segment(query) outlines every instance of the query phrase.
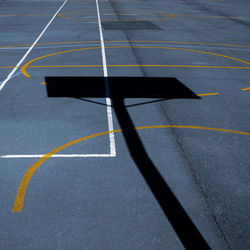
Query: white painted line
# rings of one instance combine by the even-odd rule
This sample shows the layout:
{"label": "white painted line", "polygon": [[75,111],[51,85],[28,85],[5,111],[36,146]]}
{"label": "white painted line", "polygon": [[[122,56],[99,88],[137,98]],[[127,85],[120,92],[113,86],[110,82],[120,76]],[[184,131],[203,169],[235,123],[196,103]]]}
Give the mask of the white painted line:
{"label": "white painted line", "polygon": [[[56,154],[51,156],[51,157],[56,158],[80,158],[103,157],[115,157],[116,155],[116,149],[115,142],[114,133],[110,133],[109,135],[110,145],[110,154]],[[7,78],[5,80],[0,87],[0,91],[1,91],[7,82],[13,75],[23,61],[34,47],[48,27],[53,20],[68,0],[66,0],[56,13],[42,32],[23,57],[11,72]],[[104,41],[101,27],[101,23],[99,10],[98,1],[96,0],[97,10],[98,20],[100,35],[102,54],[103,67],[104,77],[108,77],[106,58]],[[27,158],[40,158],[44,156],[43,154],[19,154],[15,155],[0,155],[0,158],[4,159]],[[108,123],[108,127],[109,131],[110,131],[114,130],[113,125],[113,121],[111,105],[111,99],[108,97],[106,97],[107,111]]]}
{"label": "white painted line", "polygon": [[[107,78],[108,76],[107,66],[105,48],[104,39],[101,25],[101,21],[99,7],[98,0],[96,0],[96,4],[98,21],[99,30],[100,36],[101,48],[102,54],[103,68],[104,78]],[[109,131],[113,131],[114,130],[113,125],[113,121],[111,103],[111,99],[108,97],[106,97],[107,111],[108,123],[108,127]],[[109,135],[110,145],[110,155],[115,156],[116,156],[116,150],[114,133],[110,133]]]}
{"label": "white painted line", "polygon": [[[51,156],[51,157],[56,158],[89,158],[106,157],[114,157],[117,155],[107,154],[56,154]],[[44,154],[25,154],[23,155],[1,155],[0,158],[5,159],[12,159],[29,158],[40,158],[44,156]]]}
{"label": "white painted line", "polygon": [[17,69],[22,63],[34,47],[45,32],[56,16],[66,3],[69,0],[65,0],[64,2],[54,15],[46,26],[42,31],[35,41],[34,42],[29,48],[25,54],[18,63],[13,69],[7,77],[2,83],[0,86],[0,91],[1,91],[10,79]]}
{"label": "white painted line", "polygon": [[[13,76],[9,79],[11,79],[19,75],[20,73],[21,75],[21,71],[17,72],[16,74],[12,75]],[[0,83],[1,85],[2,81],[0,81]]]}

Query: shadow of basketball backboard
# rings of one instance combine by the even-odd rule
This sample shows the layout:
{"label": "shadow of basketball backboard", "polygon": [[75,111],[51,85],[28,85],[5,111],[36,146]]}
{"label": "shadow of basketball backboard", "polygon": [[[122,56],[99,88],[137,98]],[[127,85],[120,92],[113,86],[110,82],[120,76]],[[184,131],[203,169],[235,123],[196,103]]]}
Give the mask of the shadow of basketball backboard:
{"label": "shadow of basketball backboard", "polygon": [[148,155],[129,115],[124,102],[125,98],[157,98],[166,100],[179,98],[192,99],[201,99],[196,94],[175,78],[139,77],[50,77],[45,78],[48,97],[94,98],[101,98],[110,97],[112,101],[112,106],[116,115],[129,151],[131,156],[143,177],[175,231],[186,249],[210,249],[208,245],[168,185]]}

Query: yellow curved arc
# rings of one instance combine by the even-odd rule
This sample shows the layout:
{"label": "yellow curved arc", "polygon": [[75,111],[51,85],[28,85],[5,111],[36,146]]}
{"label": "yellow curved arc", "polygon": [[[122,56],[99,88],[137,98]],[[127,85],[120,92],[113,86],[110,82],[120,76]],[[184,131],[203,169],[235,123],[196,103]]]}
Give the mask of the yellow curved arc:
{"label": "yellow curved arc", "polygon": [[[140,43],[149,43],[147,42],[154,43],[170,43],[185,44],[204,45],[210,45],[214,46],[216,45],[221,46],[225,46],[242,47],[250,47],[249,45],[241,45],[217,43],[205,43],[189,42],[171,41],[155,41],[147,40],[149,41],[143,40],[133,40],[129,42]],[[67,44],[71,44],[90,43],[98,43],[101,41],[74,41],[70,42],[58,42],[44,43],[40,43],[36,44],[36,46],[47,45]],[[17,47],[27,46],[31,46],[33,44],[25,44],[21,45],[14,45],[0,46],[0,48]],[[105,41],[105,43],[123,42],[127,42],[127,40],[115,40],[111,41]]]}
{"label": "yellow curved arc", "polygon": [[240,90],[245,91],[250,90],[250,87],[248,87]]}
{"label": "yellow curved arc", "polygon": [[178,14],[174,15],[176,16],[180,16],[189,17],[204,18],[228,18],[239,19],[243,19],[241,18],[246,19],[250,19],[250,17],[240,16],[210,16],[196,15],[182,14],[184,15]]}
{"label": "yellow curved arc", "polygon": [[[250,65],[250,63],[246,61],[236,58],[220,54],[216,53],[203,51],[195,50],[181,48],[165,47],[156,47],[158,48],[162,48],[173,49],[185,51],[200,53],[206,54],[213,55],[226,58],[233,60],[234,60]],[[156,48],[152,46],[150,46],[153,48]],[[132,46],[135,47],[137,46]]]}
{"label": "yellow curved arc", "polygon": [[[134,65],[107,65],[107,67],[165,67],[188,68],[202,68],[221,69],[250,69],[250,67],[246,67],[225,66],[221,66],[203,65],[148,65],[140,64],[136,64]],[[29,66],[29,68],[94,68],[92,67],[97,68],[103,67],[103,65],[46,65],[40,66],[42,65],[39,65],[35,66]],[[15,67],[11,67],[9,68],[13,68]],[[2,68],[1,65],[0,68]]]}
{"label": "yellow curved arc", "polygon": [[42,163],[43,163],[53,155],[66,148],[75,144],[89,139],[92,138],[111,133],[119,132],[122,130],[115,130],[113,131],[109,131],[103,132],[88,136],[72,141],[61,146],[51,151],[42,157],[38,160],[28,169],[23,178],[19,186],[14,205],[13,210],[13,212],[19,212],[22,210],[24,199],[28,184],[31,178],[36,171]]}
{"label": "yellow curved arc", "polygon": [[50,56],[57,55],[65,53],[67,53],[71,52],[84,50],[97,49],[102,48],[99,46],[97,47],[83,48],[70,50],[58,52],[50,54],[45,55],[34,59],[28,62],[21,67],[21,71],[27,78],[31,78],[31,77],[28,73],[27,75],[26,69],[30,64],[36,61]]}
{"label": "yellow curved arc", "polygon": [[[67,14],[75,12],[84,12],[88,14],[92,13],[95,14],[96,14],[96,9],[91,9],[87,10],[85,9],[81,9],[81,10],[65,11],[64,11],[59,14]],[[116,9],[116,11],[135,11],[135,9]],[[145,12],[151,12],[151,13],[153,12],[152,9],[141,9],[138,11]],[[168,14],[170,13],[165,11],[161,11],[157,10],[159,11],[153,11],[155,12],[164,14]],[[110,8],[105,8],[101,9],[104,11],[106,10],[108,11],[113,9]]]}
{"label": "yellow curved arc", "polygon": [[[167,20],[173,19],[175,17],[171,17],[167,18],[162,18],[154,19],[148,18],[148,19],[132,20],[104,20],[101,22],[135,22],[148,21],[152,21]],[[75,20],[93,21],[96,21],[97,19],[77,18],[73,18],[62,16],[60,16],[61,18]]]}
{"label": "yellow curved arc", "polygon": [[[176,50],[193,52],[205,54],[213,55],[237,61],[250,65],[250,63],[246,61],[236,58],[220,54],[210,52],[194,50],[181,48],[169,47],[163,47],[145,46],[106,46],[106,48],[146,48],[161,49],[165,49]],[[94,47],[82,48],[64,51],[54,53],[42,56],[34,59],[28,62],[22,66],[21,71],[27,78],[30,78],[30,76],[31,75],[27,74],[26,69],[30,64],[36,61],[50,56],[66,53],[77,51],[86,50],[97,49],[101,48],[99,45],[98,47]],[[195,65],[195,67],[203,67],[201,66]],[[209,67],[207,66],[202,66],[205,67]]]}
{"label": "yellow curved arc", "polygon": [[[107,14],[110,16],[132,16],[130,15],[135,16],[135,15],[138,16],[151,16],[155,14],[153,13],[149,14],[141,13],[114,13],[112,14]],[[67,16],[70,18],[72,16],[84,16],[93,15],[91,14],[96,15],[96,13],[80,13],[78,14],[72,14],[71,16]],[[167,13],[163,14],[161,14],[159,15],[165,16],[167,15],[165,14],[170,15]],[[121,20],[119,21],[123,21],[125,20]],[[104,19],[103,21],[105,21]],[[113,21],[115,21],[114,19]]]}
{"label": "yellow curved arc", "polygon": [[[250,69],[250,67],[243,66],[245,67],[239,66],[222,66],[202,65],[148,65],[140,64],[136,64],[134,65],[107,65],[107,67],[168,67],[187,68],[202,68],[221,69]],[[94,67],[96,68],[103,67],[103,65],[38,65],[34,66],[28,66],[28,68],[89,68]],[[17,67],[13,66],[0,66],[0,69],[4,69],[9,68],[13,69],[14,68],[21,68],[21,66]]]}
{"label": "yellow curved arc", "polygon": [[[116,130],[102,132],[91,135],[84,137],[78,139],[67,143],[53,150],[46,154],[34,163],[27,171],[23,177],[21,182],[19,186],[12,212],[21,212],[23,207],[23,204],[27,188],[30,180],[33,175],[40,166],[53,155],[64,149],[80,142],[85,141],[89,139],[103,135],[106,135],[111,133],[115,133],[122,132],[121,128]],[[162,128],[180,128],[197,129],[206,130],[217,131],[226,132],[245,135],[250,136],[250,133],[246,132],[218,128],[214,128],[197,126],[175,125],[157,125],[155,126],[143,126],[134,128],[137,129],[135,130]]]}
{"label": "yellow curved arc", "polygon": [[[159,18],[149,19],[131,20],[104,20],[102,21],[109,22],[117,22],[124,21],[122,22],[140,21],[144,21],[153,20],[151,21],[158,20],[169,20],[175,18],[175,15],[171,14],[171,13],[159,11],[154,11],[163,15],[168,15],[171,17],[165,18]],[[63,14],[67,14],[75,12],[79,12],[83,11],[86,12],[86,10],[73,10],[75,11],[71,11],[61,12],[58,16],[65,19],[78,20],[93,21],[98,20],[93,18],[88,19],[82,18],[73,18],[70,16],[66,16]],[[136,11],[133,9],[117,9],[117,11],[125,10],[126,11]],[[91,12],[87,12],[86,14],[80,14],[83,15],[91,15]],[[146,12],[150,12],[150,10],[141,10],[139,11]],[[147,14],[137,14],[140,15],[147,15]],[[109,9],[102,9],[105,10],[111,10]],[[119,15],[121,14],[117,14],[115,15]],[[153,13],[151,14],[152,16],[153,14]],[[79,15],[78,13],[77,15]],[[96,15],[96,12],[95,13]]]}

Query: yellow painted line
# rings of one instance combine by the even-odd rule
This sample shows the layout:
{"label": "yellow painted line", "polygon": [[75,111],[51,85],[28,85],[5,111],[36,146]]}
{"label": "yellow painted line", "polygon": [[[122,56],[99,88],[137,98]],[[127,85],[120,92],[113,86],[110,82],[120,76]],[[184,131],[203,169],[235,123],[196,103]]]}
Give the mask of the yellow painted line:
{"label": "yellow painted line", "polygon": [[178,14],[180,15],[176,14],[175,16],[181,16],[188,17],[203,18],[225,18],[240,19],[250,19],[250,17],[246,17],[240,16],[236,17],[238,16],[234,17],[236,16],[208,16],[196,15],[182,14],[184,15]]}
{"label": "yellow painted line", "polygon": [[21,68],[21,66],[18,67],[14,66],[0,66],[0,68],[7,69],[12,68],[10,69],[17,68]]}
{"label": "yellow painted line", "polygon": [[[124,9],[116,9],[116,11],[133,11],[148,12],[152,12],[150,13],[154,12],[164,14],[169,14],[169,12],[156,10],[148,9],[133,9],[125,8],[127,9],[122,8]],[[96,14],[96,9],[88,9],[90,10],[83,9],[79,9],[81,10],[78,10],[64,11],[59,14],[66,14],[80,12],[84,12],[88,14],[91,13]],[[113,9],[111,8],[104,8],[101,10],[106,11],[113,11]]]}
{"label": "yellow painted line", "polygon": [[[219,66],[201,65],[141,65],[137,64],[139,65],[107,65],[107,67],[166,67],[193,68],[205,68],[224,69],[250,69],[250,67],[245,67],[227,66]],[[101,65],[42,65],[40,66],[29,66],[26,68],[79,68],[98,67],[104,67]],[[14,66],[0,66],[0,70],[2,67],[3,69],[8,68],[14,68]],[[22,67],[17,67],[20,68]]]}
{"label": "yellow painted line", "polygon": [[[106,48],[138,48],[157,49],[163,49],[176,50],[192,52],[206,54],[213,55],[229,59],[237,61],[250,65],[250,63],[246,61],[236,58],[220,54],[216,53],[209,52],[197,50],[186,49],[182,48],[167,47],[163,47],[145,46],[106,46]],[[22,66],[21,71],[27,78],[30,78],[30,75],[26,72],[26,68],[29,67],[30,64],[36,61],[50,56],[57,55],[65,53],[73,52],[78,51],[90,50],[95,49],[100,49],[101,47],[100,46],[96,47],[82,48],[70,50],[58,52],[50,54],[45,55],[34,59],[28,62],[24,65]],[[202,66],[197,65],[193,65],[188,67],[199,67],[203,68],[210,67],[219,67],[217,66],[206,66],[202,65]]]}
{"label": "yellow painted line", "polygon": [[[101,41],[74,41],[72,42],[56,42],[46,43],[42,43],[36,44],[36,46],[47,45],[52,45],[67,44],[74,44],[89,43],[98,43]],[[29,46],[33,44],[24,44],[22,45],[14,45],[0,46],[0,48],[16,47],[18,47]],[[105,42],[107,42],[106,40]]]}
{"label": "yellow painted line", "polygon": [[[109,20],[111,19],[107,20],[102,20],[102,22],[133,22],[148,21],[152,21],[167,20],[173,19],[175,17],[172,17],[168,18],[162,18],[154,19],[150,18],[146,19],[142,19],[136,20],[137,19],[131,20],[133,19],[129,20]],[[61,18],[75,20],[91,21],[96,21],[97,19],[78,18],[74,18],[62,16],[59,15]]]}
{"label": "yellow painted line", "polygon": [[19,186],[15,202],[13,208],[13,212],[21,212],[22,209],[26,191],[28,184],[32,176],[36,171],[42,163],[43,163],[53,155],[62,150],[77,143],[99,136],[108,134],[113,132],[120,132],[120,130],[117,130],[113,131],[108,131],[99,133],[81,138],[65,144],[51,151],[42,157],[37,161],[28,169],[23,178]]}
{"label": "yellow painted line", "polygon": [[[46,154],[29,167],[29,168],[23,177],[19,186],[12,212],[21,212],[23,207],[23,204],[26,192],[29,182],[31,178],[40,166],[53,155],[64,149],[83,141],[85,141],[89,139],[112,133],[122,132],[121,128],[116,130],[101,132],[74,140],[63,145],[53,150]],[[159,125],[157,126],[147,126],[137,127],[134,129],[139,130],[146,129],[167,128],[179,128],[196,129],[205,130],[216,131],[232,133],[250,136],[250,133],[246,132],[218,128],[214,128],[197,126],[175,125]]]}
{"label": "yellow painted line", "polygon": [[50,16],[53,14],[2,14],[4,15],[0,15],[1,17],[5,17],[20,16]]}
{"label": "yellow painted line", "polygon": [[[238,45],[232,44],[214,43],[203,43],[189,42],[171,41],[154,41],[148,40],[150,41],[140,40],[139,40],[130,41],[130,42],[137,43],[149,43],[147,42],[154,43],[161,43],[180,44],[184,44],[203,45],[222,46],[243,47],[250,47],[250,45]],[[89,43],[98,43],[101,41],[74,41],[70,42],[60,42],[44,43],[40,43],[35,46],[50,45],[69,44],[79,44],[84,43],[82,44]],[[14,45],[0,46],[0,48],[17,47],[29,46],[32,44],[24,44],[22,45]],[[105,41],[105,43],[116,43],[128,42],[125,40],[116,40],[112,41]]]}
{"label": "yellow painted line", "polygon": [[[149,19],[141,20],[121,20],[124,21],[136,21],[155,20],[168,20],[173,18],[177,16],[184,17],[204,18],[224,18],[243,19],[250,19],[250,17],[238,16],[215,16],[203,15],[183,14],[174,14],[176,15],[167,12],[157,11],[153,11],[158,13],[158,15],[170,15],[171,17],[166,19],[166,18]],[[87,15],[96,14],[90,10],[90,12],[89,12],[85,10],[73,10],[75,11],[71,11],[61,12],[58,16],[65,19],[80,20],[92,21],[97,19],[91,18],[86,19],[84,18],[75,18],[71,16]],[[151,11],[153,10],[139,10],[142,11],[151,13],[153,14],[146,14],[134,13],[132,14],[141,15],[156,15]],[[121,9],[119,10],[128,11],[135,11],[137,10],[131,9]],[[120,20],[102,20],[105,21],[122,21]],[[119,13],[116,15],[130,15],[128,14],[123,14],[125,13],[119,14]],[[78,14],[74,12],[84,12],[82,13]],[[104,9],[107,10],[111,10],[109,9]]]}
{"label": "yellow painted line", "polygon": [[[144,14],[138,13],[114,13],[112,14],[107,14],[110,16],[124,16],[122,15],[127,16],[150,16],[155,15],[154,13],[148,14],[142,13]],[[84,13],[74,14],[70,14],[73,16],[81,16],[96,15],[96,13],[92,12],[94,13]],[[160,15],[165,16],[169,14],[157,14]],[[72,17],[70,16],[68,15],[68,17]],[[125,20],[121,20],[119,21],[123,21]],[[86,20],[88,19],[83,19]],[[103,21],[105,21],[104,19]],[[139,21],[138,19],[137,21]]]}
{"label": "yellow painted line", "polygon": [[[250,67],[244,67],[226,66],[218,66],[200,65],[144,65],[137,64],[133,65],[107,65],[107,67],[178,67],[197,68],[215,68],[219,69],[223,68],[228,69],[250,69]],[[101,65],[44,65],[42,66],[29,66],[26,68],[70,68],[87,67],[104,67]]]}
{"label": "yellow painted line", "polygon": [[[132,20],[104,20],[104,19],[101,21],[110,22],[122,22],[141,21],[148,21],[165,20],[169,20],[175,18],[175,15],[172,14],[167,12],[157,11],[153,11],[161,15],[169,15],[169,17],[167,18],[152,18],[144,19],[136,20],[138,19]],[[75,11],[71,11],[61,12],[58,16],[65,19],[77,20],[94,21],[98,19],[94,18],[74,18],[71,16],[65,16],[65,14],[75,15],[79,15],[80,14],[73,14],[76,12],[86,12],[80,15],[92,15],[91,14],[91,12],[87,12],[86,10],[73,10]],[[136,11],[133,9],[118,9],[115,11]],[[149,15],[155,15],[152,11],[153,10],[141,10],[139,11],[146,12],[151,12],[153,13]],[[140,15],[147,15],[149,14],[137,14]],[[105,10],[112,10],[110,9],[102,9]],[[135,14],[137,13],[132,13]],[[123,15],[125,14],[120,14]],[[91,9],[90,11],[92,11]],[[94,14],[96,14],[95,12]],[[119,15],[118,13],[117,15]]]}
{"label": "yellow painted line", "polygon": [[219,93],[206,93],[204,94],[196,94],[199,96],[208,96],[215,95],[219,95]]}
{"label": "yellow painted line", "polygon": [[100,47],[83,48],[70,50],[58,52],[42,56],[34,59],[28,62],[22,66],[21,71],[27,78],[30,78],[30,75],[27,74],[26,69],[30,64],[36,61],[50,56],[57,55],[65,53],[73,52],[78,51],[80,51],[94,49],[99,49],[102,47],[98,46]]}
{"label": "yellow painted line", "polygon": [[[137,40],[133,41],[130,42],[144,42],[159,43],[170,43],[185,44],[201,45],[210,45],[225,46],[229,46],[244,47],[250,47],[250,45],[237,45],[231,44],[215,43],[201,43],[191,42],[187,42],[171,41],[147,41],[141,40],[143,41]],[[118,42],[117,40],[116,42]]]}
{"label": "yellow painted line", "polygon": [[250,87],[246,88],[240,90],[245,91],[250,90]]}
{"label": "yellow painted line", "polygon": [[[173,15],[174,17],[177,16],[191,17],[204,18],[223,18],[242,19],[250,19],[250,17],[236,16],[237,17],[231,16],[206,16],[200,15],[178,14]],[[65,16],[61,14],[59,16],[63,18],[71,19],[75,20],[91,20],[90,19],[87,19],[72,18],[72,16],[80,16],[96,15],[96,13],[95,13],[87,12],[89,13],[85,13],[73,14]],[[152,12],[153,13],[148,14],[142,13],[144,14],[138,13],[119,13],[109,14],[109,16],[111,15],[115,16],[119,15],[132,16],[130,15],[143,16],[151,16],[156,14]],[[159,14],[157,15],[162,16],[170,15],[170,13],[155,11],[159,13]],[[118,20],[121,21],[127,21],[125,20]],[[109,20],[112,21],[117,21],[115,20]],[[138,20],[136,21],[140,21],[142,20]],[[97,20],[97,18],[95,19],[95,20]],[[94,19],[91,19],[92,21]],[[107,20],[102,20],[105,21]],[[148,20],[150,20],[149,18]]]}

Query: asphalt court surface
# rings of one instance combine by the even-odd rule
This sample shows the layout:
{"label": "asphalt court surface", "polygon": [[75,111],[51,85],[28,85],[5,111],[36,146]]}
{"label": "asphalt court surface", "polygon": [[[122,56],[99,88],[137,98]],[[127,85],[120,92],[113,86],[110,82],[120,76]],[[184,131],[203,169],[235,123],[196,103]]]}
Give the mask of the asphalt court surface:
{"label": "asphalt court surface", "polygon": [[[98,1],[105,48],[101,42],[96,1],[74,1],[68,0],[53,20],[37,43],[0,91],[0,174],[1,224],[0,249],[184,249],[189,244],[198,245],[198,237],[191,237],[191,224],[196,228],[203,240],[213,249],[249,249],[250,222],[249,218],[250,116],[249,111],[250,81],[249,2],[245,0],[235,1],[228,0],[160,1]],[[2,85],[7,77],[65,1],[0,1],[0,57],[0,84]],[[148,164],[149,168],[156,168],[178,202],[170,195],[165,197],[166,208],[160,201],[161,190],[153,187],[158,178],[148,178],[139,164]],[[88,95],[82,90],[93,87],[97,78],[102,82],[104,74],[103,48],[107,62],[108,77],[117,77],[110,80],[110,93]],[[58,97],[48,97],[47,92],[51,86],[45,82],[56,77],[56,85],[64,84],[65,92],[57,90]],[[130,89],[127,93],[111,92],[115,82]],[[151,79],[149,91],[141,86],[139,77]],[[78,78],[82,83],[77,92],[82,94],[70,95]],[[178,205],[184,211],[177,215],[169,214],[168,208],[177,211]],[[162,90],[157,88],[164,80],[167,87]],[[177,84],[181,89],[169,94]],[[112,111],[107,99],[112,98]],[[192,224],[185,223],[187,214]],[[131,127],[137,127],[132,134]]]}

